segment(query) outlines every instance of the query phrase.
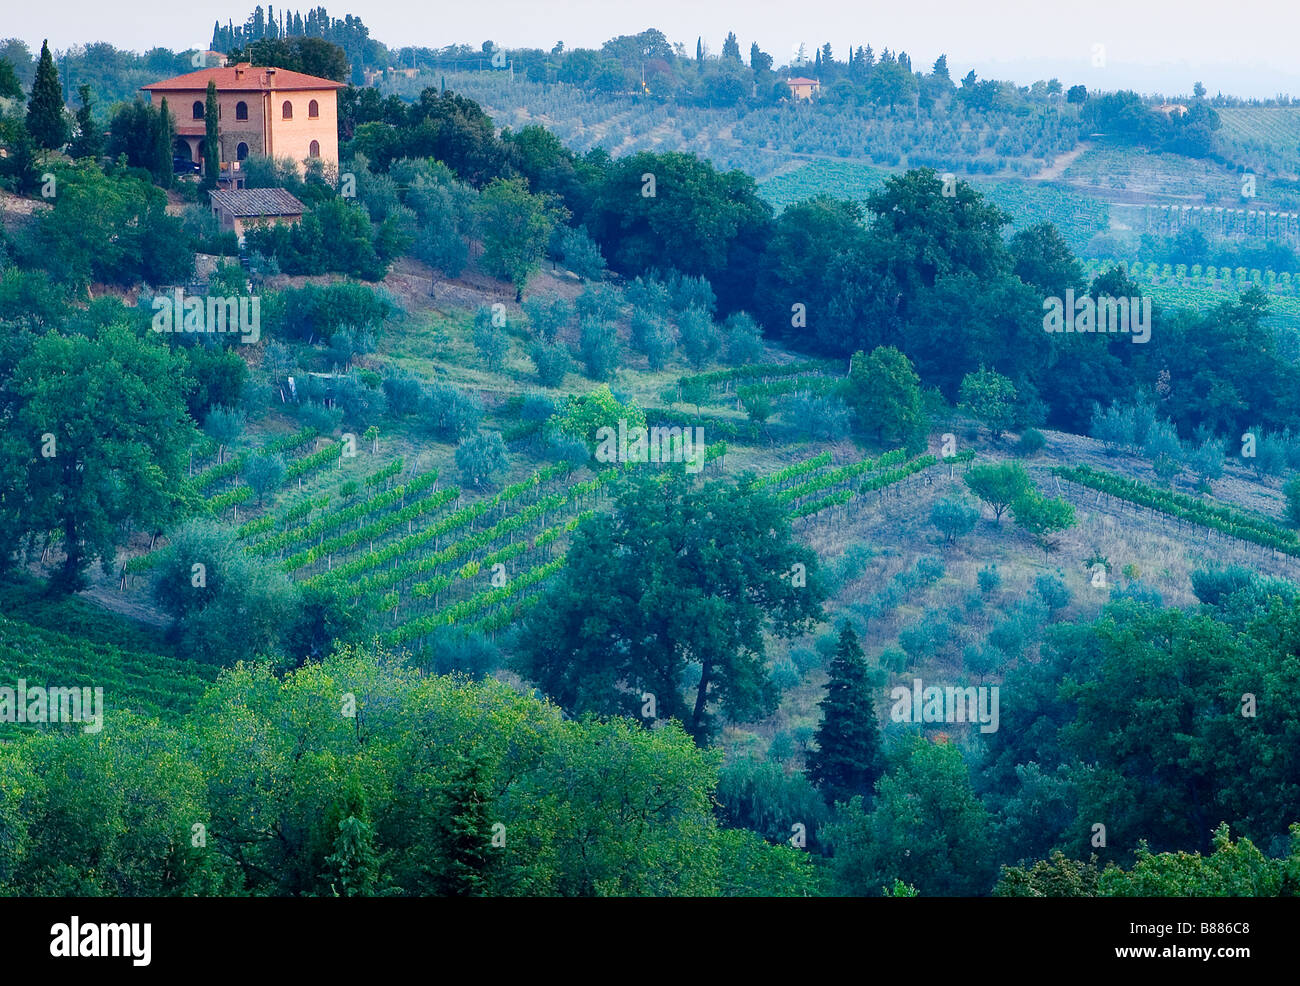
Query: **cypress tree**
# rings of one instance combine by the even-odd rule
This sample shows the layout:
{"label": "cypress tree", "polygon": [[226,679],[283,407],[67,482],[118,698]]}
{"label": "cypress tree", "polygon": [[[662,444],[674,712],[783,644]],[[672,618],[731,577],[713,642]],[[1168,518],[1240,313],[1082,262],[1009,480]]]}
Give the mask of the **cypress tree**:
{"label": "cypress tree", "polygon": [[357,777],[353,774],[345,780],[341,800],[327,812],[325,829],[327,833],[337,832],[332,843],[333,852],[325,858],[326,869],[322,880],[335,896],[351,897],[384,895],[387,889],[384,885],[381,856],[375,845],[374,827],[367,810],[364,792]]}
{"label": "cypress tree", "polygon": [[151,158],[152,164],[151,170],[156,184],[163,188],[171,188],[173,177],[173,147],[175,132],[174,123],[169,110],[167,101],[164,96],[160,103],[158,115],[153,121],[153,137]]}
{"label": "cypress tree", "polygon": [[58,74],[48,47],[48,41],[44,41],[42,47],[29,100],[26,119],[27,128],[33,139],[39,146],[48,149],[60,149],[68,141],[68,126],[64,114],[64,106]]}
{"label": "cypress tree", "polygon": [[702,64],[703,60],[702,35],[697,38],[696,60],[697,64]]}
{"label": "cypress tree", "polygon": [[77,88],[81,104],[76,113],[78,134],[72,141],[69,152],[73,158],[88,158],[97,159],[103,154],[103,142],[102,135],[93,118],[93,106],[91,96],[91,88],[89,84],[82,84]]}
{"label": "cypress tree", "polygon": [[204,179],[202,184],[206,188],[216,187],[220,162],[219,149],[217,93],[214,80],[209,79],[206,92],[205,113]]}
{"label": "cypress tree", "polygon": [[489,811],[492,800],[487,788],[486,769],[481,759],[457,754],[451,770],[452,775],[444,792],[435,839],[440,865],[436,872],[437,893],[443,896],[492,896],[501,860],[500,850],[491,845],[492,835]]}
{"label": "cypress tree", "polygon": [[836,651],[831,663],[826,695],[820,704],[824,716],[815,735],[818,748],[809,758],[809,777],[829,801],[846,801],[856,794],[869,795],[882,767],[881,742],[866,662],[856,634],[847,622],[842,629]]}

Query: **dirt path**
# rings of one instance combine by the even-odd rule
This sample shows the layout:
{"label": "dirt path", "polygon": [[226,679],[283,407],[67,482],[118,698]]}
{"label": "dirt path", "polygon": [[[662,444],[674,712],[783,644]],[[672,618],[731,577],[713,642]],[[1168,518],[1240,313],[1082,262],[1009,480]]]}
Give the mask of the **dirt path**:
{"label": "dirt path", "polygon": [[1079,143],[1074,149],[1057,156],[1051,165],[1036,174],[1028,176],[1029,180],[1036,181],[1047,181],[1059,179],[1063,173],[1078,157],[1091,148],[1091,144],[1085,141]]}

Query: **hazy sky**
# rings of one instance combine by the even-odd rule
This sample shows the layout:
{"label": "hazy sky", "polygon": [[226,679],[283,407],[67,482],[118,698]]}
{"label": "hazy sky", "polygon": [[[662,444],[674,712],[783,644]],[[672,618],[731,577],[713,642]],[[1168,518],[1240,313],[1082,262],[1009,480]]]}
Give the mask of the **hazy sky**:
{"label": "hazy sky", "polygon": [[[728,30],[736,31],[746,58],[751,40],[784,64],[801,40],[811,48],[829,40],[838,59],[850,44],[908,51],[916,68],[927,67],[945,52],[954,78],[972,69],[1025,83],[1051,75],[1094,88],[1138,87],[1146,91],[1185,92],[1200,78],[1212,93],[1218,90],[1244,96],[1300,95],[1300,5],[1293,0],[1227,3],[1202,0],[1092,0],[1086,3],[1051,0],[994,0],[984,3],[936,0],[871,5],[847,0],[714,0],[563,0],[479,0],[451,3],[369,0],[349,6],[326,4],[331,15],[359,14],[375,38],[392,47],[494,41],[506,47],[595,46],[612,36],[657,27],[692,50],[700,34],[715,53]],[[246,18],[254,3],[204,0],[134,6],[91,0],[56,0],[47,4],[9,4],[0,21],[0,36],[21,36],[35,49],[46,36],[57,49],[98,39],[138,51],[156,45],[177,49],[208,45],[214,20]],[[1094,45],[1104,45],[1105,67],[1093,67]],[[284,9],[309,10],[308,3]]]}

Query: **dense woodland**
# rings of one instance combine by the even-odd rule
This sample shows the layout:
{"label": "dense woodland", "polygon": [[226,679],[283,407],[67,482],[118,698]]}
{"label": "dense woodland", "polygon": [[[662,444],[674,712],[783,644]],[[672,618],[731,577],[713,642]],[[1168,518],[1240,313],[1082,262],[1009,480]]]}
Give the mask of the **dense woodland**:
{"label": "dense woodland", "polygon": [[[341,90],[339,173],[256,156],[245,163],[250,187],[286,187],[310,207],[302,222],[250,230],[243,245],[214,225],[203,180],[173,175],[171,111],[129,98],[138,76],[187,70],[183,54],[24,56],[12,41],[0,54],[0,173],[6,207],[0,265],[0,667],[7,675],[110,683],[105,729],[0,727],[0,893],[15,895],[1294,895],[1299,892],[1300,591],[1290,579],[1300,542],[1300,346],[1269,321],[1271,294],[1252,285],[1206,311],[1156,304],[1147,343],[1104,333],[1044,333],[1044,299],[1144,297],[1127,264],[1087,270],[1052,222],[1020,223],[969,183],[928,165],[894,172],[861,201],[817,195],[775,211],[752,176],[687,152],[575,149],[542,125],[500,128],[472,97],[433,85],[408,98],[359,85]],[[910,105],[955,127],[981,113],[1022,120],[1020,150],[1067,148],[1082,128],[1104,127],[1133,145],[1197,159],[1215,154],[1216,111],[1202,91],[1185,117],[1166,118],[1137,96],[961,80],[865,45],[841,63],[828,45],[814,54],[832,128]],[[728,37],[718,58],[647,31],[589,51],[510,52],[513,73],[620,96],[646,73],[641,99],[744,109],[743,126],[780,133],[793,109],[771,58]],[[356,19],[257,10],[243,26],[216,24],[212,47],[341,79],[391,60],[438,73],[495,49],[385,50]],[[1000,728],[898,721],[885,696],[919,678],[1002,689]],[[156,302],[177,289],[260,302],[260,337],[153,331]],[[1091,514],[1104,502],[1171,529],[1161,574],[1100,552]],[[601,430],[659,425],[706,434],[693,460],[610,463],[600,455]],[[1238,244],[1174,233],[1144,241],[1147,261],[1236,266],[1260,259]],[[1292,248],[1273,242],[1267,266],[1296,271]],[[1203,558],[1211,534],[1237,552]]]}

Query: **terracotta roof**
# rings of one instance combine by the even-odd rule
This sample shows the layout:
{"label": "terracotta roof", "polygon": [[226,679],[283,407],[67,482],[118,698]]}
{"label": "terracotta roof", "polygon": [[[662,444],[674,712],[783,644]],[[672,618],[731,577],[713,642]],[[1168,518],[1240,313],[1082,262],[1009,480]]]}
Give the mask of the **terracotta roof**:
{"label": "terracotta roof", "polygon": [[812,79],[800,77],[795,77],[787,80],[788,85],[815,85],[819,86],[819,81]]}
{"label": "terracotta roof", "polygon": [[214,190],[209,192],[212,203],[238,218],[245,218],[269,216],[302,215],[307,208],[294,196],[284,188],[258,188],[260,189]]}
{"label": "terracotta roof", "polygon": [[[148,91],[185,91],[206,89],[209,80],[214,82],[218,91],[281,91],[335,89],[343,88],[345,84],[294,71],[274,68],[252,67],[246,64],[232,66],[205,68],[141,87]],[[274,72],[274,83],[268,77],[268,72]]]}

